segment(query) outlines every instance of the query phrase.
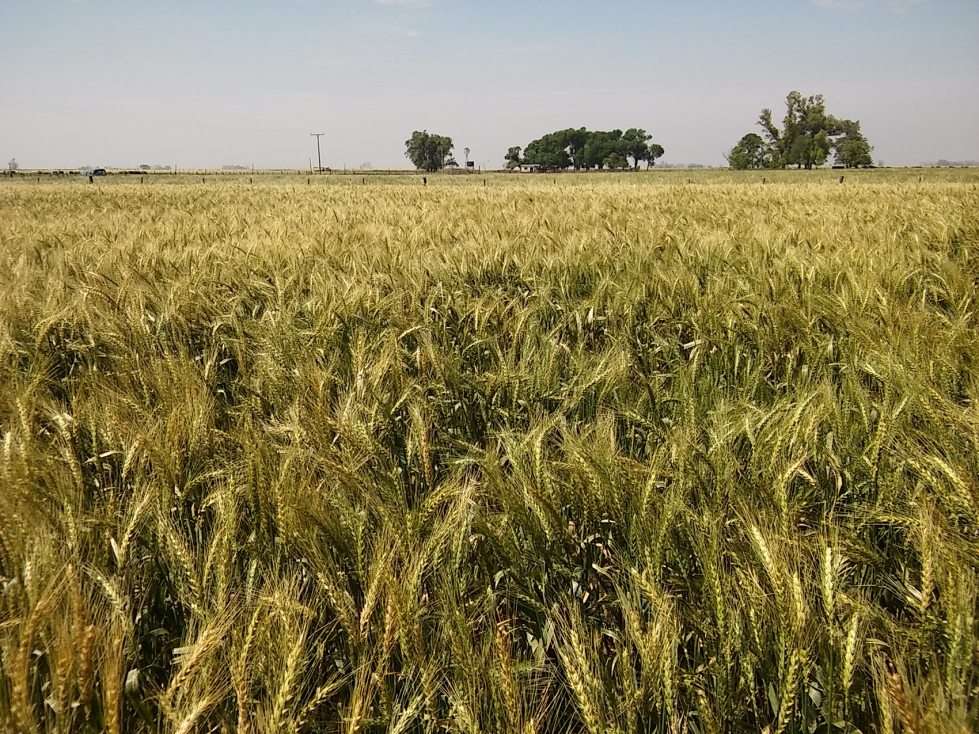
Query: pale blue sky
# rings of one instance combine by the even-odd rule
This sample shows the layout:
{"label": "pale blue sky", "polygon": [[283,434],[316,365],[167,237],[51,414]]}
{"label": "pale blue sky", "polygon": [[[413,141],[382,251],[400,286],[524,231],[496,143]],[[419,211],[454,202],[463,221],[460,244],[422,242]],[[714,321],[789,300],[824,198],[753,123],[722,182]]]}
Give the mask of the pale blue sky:
{"label": "pale blue sky", "polygon": [[780,120],[785,96],[792,89],[825,95],[830,113],[860,120],[878,159],[897,165],[944,159],[979,159],[979,0],[737,0],[516,2],[512,0],[225,0],[0,0],[0,164],[15,156],[23,167],[161,164],[206,168],[234,164],[262,167],[304,167],[317,150],[310,132],[322,132],[324,166],[408,167],[403,144],[415,128],[452,136],[460,161],[466,145],[479,165],[501,167],[506,149],[558,128],[585,126],[595,129],[645,127],[666,150],[665,162],[723,164],[722,154],[754,126],[761,108],[771,106]]}

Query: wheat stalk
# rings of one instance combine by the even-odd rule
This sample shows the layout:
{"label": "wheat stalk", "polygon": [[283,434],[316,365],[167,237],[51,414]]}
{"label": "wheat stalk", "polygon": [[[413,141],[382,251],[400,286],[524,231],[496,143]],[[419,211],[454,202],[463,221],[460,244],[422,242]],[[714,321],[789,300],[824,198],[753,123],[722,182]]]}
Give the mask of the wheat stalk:
{"label": "wheat stalk", "polygon": [[892,669],[886,673],[886,681],[888,692],[899,713],[905,734],[915,734],[919,732],[923,732],[916,712],[906,694],[903,679],[896,669]]}

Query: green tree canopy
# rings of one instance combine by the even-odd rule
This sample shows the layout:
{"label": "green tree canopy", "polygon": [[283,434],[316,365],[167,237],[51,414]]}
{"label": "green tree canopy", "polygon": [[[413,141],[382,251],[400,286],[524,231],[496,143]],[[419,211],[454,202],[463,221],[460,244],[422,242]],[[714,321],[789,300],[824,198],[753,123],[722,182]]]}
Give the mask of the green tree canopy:
{"label": "green tree canopy", "polygon": [[576,169],[605,168],[624,168],[629,166],[628,158],[632,158],[636,169],[641,161],[647,161],[647,167],[655,165],[655,161],[665,153],[661,145],[649,142],[652,137],[643,128],[631,128],[624,133],[620,130],[604,131],[589,131],[583,127],[566,129],[547,134],[527,144],[520,158],[521,148],[515,146],[510,148],[505,158],[508,168],[515,168],[522,163],[538,165],[547,168],[567,168],[572,166]]}
{"label": "green tree canopy", "polygon": [[772,110],[767,108],[760,113],[758,124],[762,129],[762,136],[751,134],[744,136],[729,154],[728,159],[732,168],[783,168],[790,165],[808,169],[825,164],[831,152],[836,152],[836,162],[845,165],[869,165],[871,148],[859,129],[859,121],[839,119],[827,113],[823,95],[804,96],[799,91],[791,91],[786,98],[786,111],[781,128],[774,122]]}
{"label": "green tree canopy", "polygon": [[410,159],[417,169],[433,172],[456,163],[451,154],[453,143],[451,138],[434,134],[430,134],[425,131],[414,131],[411,138],[405,142],[406,148],[406,157]]}
{"label": "green tree canopy", "polygon": [[607,156],[603,162],[604,165],[613,170],[618,169],[622,169],[628,167],[629,163],[626,157],[617,151],[614,151]]}
{"label": "green tree canopy", "polygon": [[528,144],[524,151],[524,162],[534,164],[544,167],[567,168],[571,165],[572,159],[566,149],[561,133],[557,132],[548,134]]}
{"label": "green tree canopy", "polygon": [[616,129],[611,131],[596,131],[589,134],[589,138],[583,150],[583,162],[585,168],[602,168],[609,164],[609,160],[614,153],[623,159],[628,153],[628,143],[623,139],[621,130]]}
{"label": "green tree canopy", "polygon": [[640,161],[644,161],[648,159],[649,155],[649,142],[653,136],[646,133],[645,129],[637,128],[630,128],[623,134],[623,138],[627,155],[633,159],[633,168],[638,169]]}
{"label": "green tree canopy", "polygon": [[731,168],[741,170],[767,167],[768,150],[765,142],[760,135],[753,133],[747,133],[734,147],[726,157]]}
{"label": "green tree canopy", "polygon": [[577,129],[569,128],[558,133],[560,139],[571,158],[573,167],[577,170],[581,168],[582,164],[581,158],[583,149],[588,140],[589,133],[586,128],[582,127]]}
{"label": "green tree canopy", "polygon": [[655,161],[663,155],[665,151],[661,145],[649,142],[652,138],[643,128],[630,128],[622,135],[627,156],[633,158],[633,167],[638,170],[640,162],[645,161],[648,168],[655,165]]}
{"label": "green tree canopy", "polygon": [[647,169],[655,166],[655,162],[665,154],[665,149],[661,145],[654,143],[650,143],[648,146],[648,154],[646,159]]}
{"label": "green tree canopy", "polygon": [[859,121],[844,120],[840,122],[844,134],[835,141],[835,160],[838,165],[843,165],[849,168],[854,167],[869,166],[873,164],[872,152],[873,148],[862,134]]}

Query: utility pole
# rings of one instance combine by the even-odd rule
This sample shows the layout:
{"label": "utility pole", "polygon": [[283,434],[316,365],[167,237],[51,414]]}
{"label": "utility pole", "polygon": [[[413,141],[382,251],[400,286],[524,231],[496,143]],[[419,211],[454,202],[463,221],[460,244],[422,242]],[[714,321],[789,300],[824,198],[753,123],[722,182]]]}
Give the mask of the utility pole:
{"label": "utility pole", "polygon": [[322,167],[320,151],[320,137],[324,135],[323,133],[311,133],[311,136],[315,136],[317,139],[317,144],[318,166],[318,173],[322,173]]}

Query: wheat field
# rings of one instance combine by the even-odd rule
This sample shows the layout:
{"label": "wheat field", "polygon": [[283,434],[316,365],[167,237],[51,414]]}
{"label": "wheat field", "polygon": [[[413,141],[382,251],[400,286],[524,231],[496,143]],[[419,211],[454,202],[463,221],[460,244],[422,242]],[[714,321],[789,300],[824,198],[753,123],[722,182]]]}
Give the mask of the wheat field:
{"label": "wheat field", "polygon": [[0,183],[0,730],[11,732],[653,733],[968,733],[979,729],[979,303],[979,171],[883,173],[829,175],[687,173],[580,177],[435,177],[423,188],[415,178],[245,179],[86,183],[24,180]]}

